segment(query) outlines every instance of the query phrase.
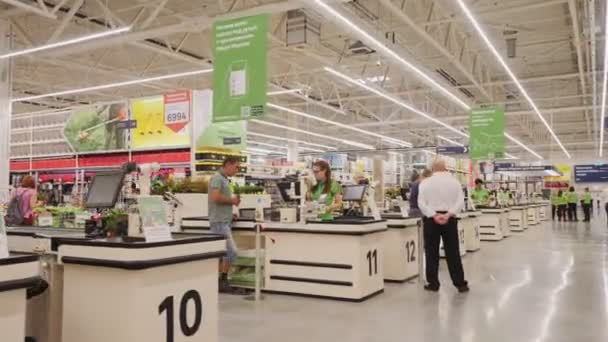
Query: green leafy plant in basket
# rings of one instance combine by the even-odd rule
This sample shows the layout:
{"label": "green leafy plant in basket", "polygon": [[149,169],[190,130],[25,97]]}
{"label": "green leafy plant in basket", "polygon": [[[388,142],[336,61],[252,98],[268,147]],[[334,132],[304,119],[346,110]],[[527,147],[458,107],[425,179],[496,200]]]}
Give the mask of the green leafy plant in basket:
{"label": "green leafy plant in basket", "polygon": [[104,229],[108,234],[113,236],[126,234],[126,230],[128,229],[128,215],[126,211],[122,209],[111,209],[103,214],[102,219],[102,225]]}

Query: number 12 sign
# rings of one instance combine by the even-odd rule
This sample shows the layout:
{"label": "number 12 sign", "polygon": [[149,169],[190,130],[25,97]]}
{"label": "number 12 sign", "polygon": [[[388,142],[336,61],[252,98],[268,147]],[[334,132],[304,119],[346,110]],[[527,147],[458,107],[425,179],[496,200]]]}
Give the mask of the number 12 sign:
{"label": "number 12 sign", "polygon": [[185,126],[189,124],[191,115],[190,114],[191,106],[190,95],[190,91],[181,91],[164,95],[164,121],[166,126],[176,133],[182,130]]}

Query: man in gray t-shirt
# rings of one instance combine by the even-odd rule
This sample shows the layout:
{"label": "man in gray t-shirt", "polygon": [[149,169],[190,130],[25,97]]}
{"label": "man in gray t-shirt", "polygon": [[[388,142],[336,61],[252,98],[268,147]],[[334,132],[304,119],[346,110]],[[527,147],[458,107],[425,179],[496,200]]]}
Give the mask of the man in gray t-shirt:
{"label": "man in gray t-shirt", "polygon": [[232,234],[232,219],[233,221],[232,207],[240,205],[240,198],[237,196],[233,198],[228,178],[237,174],[239,169],[239,159],[233,157],[229,157],[224,160],[222,168],[212,177],[209,183],[209,196],[208,203],[210,228],[211,232],[225,236],[227,241],[227,255],[222,261],[220,268],[219,288],[221,292],[233,292],[229,285],[227,276],[231,265],[237,257],[237,249]]}

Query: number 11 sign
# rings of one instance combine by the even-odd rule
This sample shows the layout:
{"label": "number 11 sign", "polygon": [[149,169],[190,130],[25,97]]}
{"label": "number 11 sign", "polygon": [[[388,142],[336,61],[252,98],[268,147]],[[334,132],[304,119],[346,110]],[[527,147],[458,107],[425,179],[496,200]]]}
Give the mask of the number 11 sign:
{"label": "number 11 sign", "polygon": [[181,91],[164,95],[164,103],[165,109],[164,117],[165,125],[173,131],[177,133],[183,129],[190,121],[190,91]]}

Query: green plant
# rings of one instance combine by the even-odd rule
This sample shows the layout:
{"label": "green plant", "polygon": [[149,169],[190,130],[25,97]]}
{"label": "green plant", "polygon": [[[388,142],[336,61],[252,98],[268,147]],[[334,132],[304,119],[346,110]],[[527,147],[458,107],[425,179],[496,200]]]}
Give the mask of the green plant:
{"label": "green plant", "polygon": [[126,211],[122,209],[111,209],[103,214],[102,219],[102,224],[105,230],[109,232],[117,232],[121,226],[128,222],[128,215]]}
{"label": "green plant", "polygon": [[264,192],[264,188],[260,186],[252,185],[235,185],[234,187],[234,191],[233,191],[235,195],[240,195],[257,194],[261,194]]}

